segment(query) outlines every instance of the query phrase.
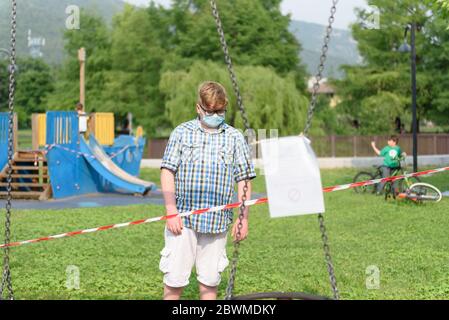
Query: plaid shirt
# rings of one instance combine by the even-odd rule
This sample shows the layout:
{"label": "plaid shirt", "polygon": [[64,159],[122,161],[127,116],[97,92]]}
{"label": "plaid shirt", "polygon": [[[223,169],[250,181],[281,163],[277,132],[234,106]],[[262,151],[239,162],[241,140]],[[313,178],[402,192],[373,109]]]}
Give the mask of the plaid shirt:
{"label": "plaid shirt", "polygon": [[[235,183],[243,180],[248,176],[250,180],[256,176],[254,168],[251,162],[249,147],[241,133],[236,129],[224,123],[214,132],[206,132],[202,127],[199,120],[195,119],[180,125],[173,131],[168,142],[162,162],[161,167],[175,172],[176,200],[177,211],[181,212],[229,204],[233,200]],[[233,214],[232,210],[222,210],[220,211],[207,213],[182,218],[185,226],[201,233],[219,233],[227,231],[229,226],[232,222]]]}

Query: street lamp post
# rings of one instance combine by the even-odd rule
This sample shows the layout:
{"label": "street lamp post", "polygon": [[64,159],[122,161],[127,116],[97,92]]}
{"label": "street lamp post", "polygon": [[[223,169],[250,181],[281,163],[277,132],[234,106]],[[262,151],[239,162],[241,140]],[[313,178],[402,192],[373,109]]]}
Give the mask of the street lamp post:
{"label": "street lamp post", "polygon": [[[413,171],[416,172],[418,171],[418,140],[417,133],[418,129],[417,114],[417,91],[416,68],[416,39],[417,23],[413,22],[407,26],[405,31],[404,42],[399,49],[400,52],[405,53],[411,53],[411,80],[412,102],[412,121],[413,143]],[[409,29],[411,34],[411,45],[409,46],[406,39]]]}

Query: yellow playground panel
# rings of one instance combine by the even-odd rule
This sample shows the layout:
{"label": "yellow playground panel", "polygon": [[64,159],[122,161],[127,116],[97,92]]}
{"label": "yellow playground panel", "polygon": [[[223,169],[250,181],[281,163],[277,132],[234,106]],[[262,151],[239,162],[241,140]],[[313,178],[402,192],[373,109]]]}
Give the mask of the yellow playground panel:
{"label": "yellow playground panel", "polygon": [[142,126],[138,126],[136,130],[135,137],[136,135],[136,139],[137,138],[143,137],[144,133],[143,127]]}
{"label": "yellow playground panel", "polygon": [[46,143],[46,114],[33,114],[32,117],[32,146],[33,150],[37,150],[41,147],[45,147]]}
{"label": "yellow playground panel", "polygon": [[115,134],[114,130],[115,128],[114,117],[114,113],[93,113],[90,118],[91,124],[91,131],[97,140],[101,145],[113,145],[114,143]]}
{"label": "yellow playground panel", "polygon": [[[90,117],[90,131],[96,138],[99,143],[103,145],[113,145],[114,143],[115,134],[114,129],[115,122],[113,113],[93,113]],[[32,114],[32,145],[34,151],[46,146],[46,114]]]}

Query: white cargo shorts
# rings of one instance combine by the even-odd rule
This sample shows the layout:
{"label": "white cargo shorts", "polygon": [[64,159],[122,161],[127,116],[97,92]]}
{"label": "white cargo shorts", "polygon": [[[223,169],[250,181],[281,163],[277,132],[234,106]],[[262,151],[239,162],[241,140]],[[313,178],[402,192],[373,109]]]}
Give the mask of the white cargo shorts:
{"label": "white cargo shorts", "polygon": [[165,227],[165,246],[161,252],[161,258],[159,266],[160,270],[164,273],[164,284],[170,287],[177,288],[184,287],[189,284],[189,280],[193,265],[196,265],[197,280],[201,283],[207,286],[214,287],[218,286],[221,280],[221,274],[229,263],[226,253],[227,232],[216,234],[206,234],[196,232],[189,228],[184,227],[181,235],[176,236]]}

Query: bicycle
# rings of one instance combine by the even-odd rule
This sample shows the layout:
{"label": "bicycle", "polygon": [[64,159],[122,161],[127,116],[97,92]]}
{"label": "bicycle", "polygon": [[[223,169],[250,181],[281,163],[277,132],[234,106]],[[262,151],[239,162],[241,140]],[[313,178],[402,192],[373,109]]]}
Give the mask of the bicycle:
{"label": "bicycle", "polygon": [[[366,181],[371,180],[375,180],[383,178],[382,171],[382,166],[374,165],[375,171],[374,173],[363,171],[357,173],[353,180],[354,183]],[[361,194],[367,193],[370,194],[374,194],[378,188],[378,184],[374,184],[370,185],[364,186],[354,188],[355,192]],[[404,156],[399,159],[400,161],[400,167],[394,169],[390,176],[394,176],[406,174],[402,167],[405,167],[405,158]],[[403,185],[404,181],[400,180],[394,182],[396,189],[398,193],[404,191]],[[415,183],[419,183],[420,179],[417,177],[408,178]],[[389,184],[391,188],[391,184],[387,183],[384,186],[382,191],[385,191],[385,188],[390,188],[386,186]]]}
{"label": "bicycle", "polygon": [[[384,192],[386,201],[393,199],[407,199],[419,203],[426,201],[439,202],[442,198],[442,194],[440,190],[431,184],[421,182],[418,177],[406,177],[399,180],[386,182],[382,191]],[[358,173],[353,180],[354,183],[359,182],[378,179],[382,179],[382,166],[375,165],[376,170],[374,174],[364,171]],[[356,193],[375,193],[378,184],[373,184],[354,188]],[[405,157],[400,157],[400,167],[393,170],[390,176],[400,176],[408,174],[403,170]]]}
{"label": "bicycle", "polygon": [[[385,200],[407,199],[419,204],[425,202],[423,201],[440,202],[442,199],[442,194],[440,190],[434,186],[430,184],[421,182],[411,182],[410,180],[414,178],[418,180],[417,177],[410,177],[412,178],[404,177],[406,178],[396,181],[387,182],[384,188],[385,196]],[[393,186],[393,184],[400,182],[400,187],[395,189]],[[408,173],[404,171],[403,174],[405,175]],[[392,176],[398,175],[396,172]]]}

